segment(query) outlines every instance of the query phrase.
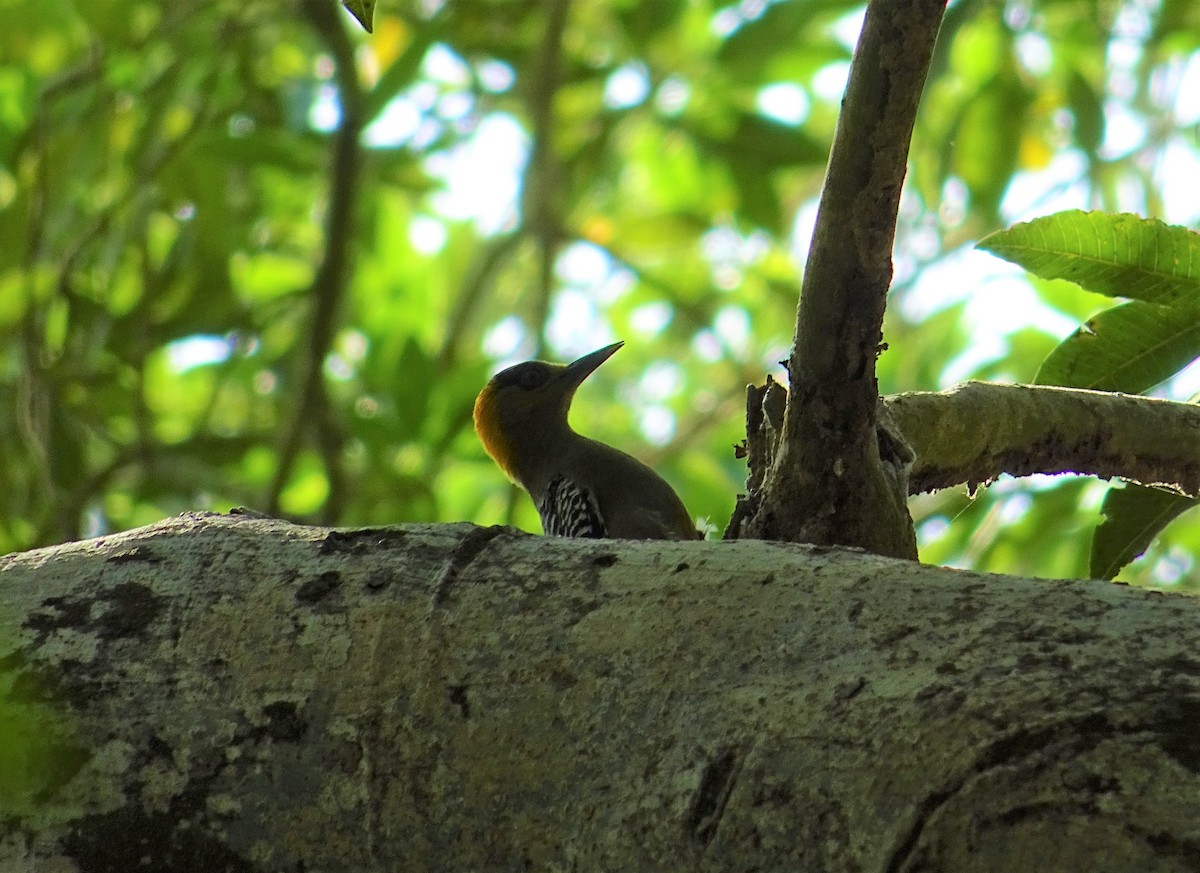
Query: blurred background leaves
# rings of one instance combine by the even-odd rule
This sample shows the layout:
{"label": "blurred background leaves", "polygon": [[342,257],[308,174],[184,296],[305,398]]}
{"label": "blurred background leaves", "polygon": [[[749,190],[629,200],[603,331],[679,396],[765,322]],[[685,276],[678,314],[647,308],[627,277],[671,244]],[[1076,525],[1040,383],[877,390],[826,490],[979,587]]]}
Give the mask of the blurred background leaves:
{"label": "blurred background leaves", "polygon": [[[375,5],[371,35],[340,10],[364,112],[363,160],[345,248],[349,259],[314,415],[293,421],[313,331],[314,280],[327,243],[334,138],[344,116],[331,40],[295,4],[256,1],[0,0],[0,357],[0,552],[128,528],[188,509],[277,506],[293,519],[348,524],[467,520],[540,529],[529,501],[509,487],[475,441],[469,419],[474,394],[497,367],[531,356],[566,360],[620,337],[628,345],[581,390],[574,426],[641,456],[675,483],[692,512],[723,528],[745,474],[731,447],[742,437],[745,383],[781,373],[794,321],[798,283],[862,4],[832,0],[567,3],[562,0],[389,0]],[[1062,280],[1038,279],[973,248],[975,240],[1011,224],[1069,208],[1132,212],[1194,229],[1200,221],[1200,12],[1191,0],[960,0],[950,6],[918,121],[896,247],[896,282],[879,374],[884,392],[941,388],[967,378],[1031,381],[1057,343],[1113,302]],[[998,482],[972,498],[957,490],[912,499],[925,560],[1000,572],[1084,576],[1107,485],[1081,477]],[[1200,587],[1196,514],[1184,512],[1118,579]],[[1148,389],[1184,399],[1200,387],[1195,365]],[[296,437],[295,461],[280,468],[281,446]]]}

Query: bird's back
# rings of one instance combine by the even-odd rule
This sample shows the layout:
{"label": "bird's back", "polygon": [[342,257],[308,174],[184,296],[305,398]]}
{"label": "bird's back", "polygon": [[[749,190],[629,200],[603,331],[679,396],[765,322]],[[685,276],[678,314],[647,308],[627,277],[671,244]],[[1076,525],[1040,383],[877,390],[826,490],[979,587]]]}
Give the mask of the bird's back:
{"label": "bird's back", "polygon": [[[652,469],[626,453],[591,439],[579,437],[558,466],[559,472],[547,488],[538,506],[546,533],[580,536],[580,529],[594,529],[596,520],[603,524],[602,536],[627,539],[696,539],[700,537],[683,503],[668,483]],[[564,518],[575,522],[564,527]]]}

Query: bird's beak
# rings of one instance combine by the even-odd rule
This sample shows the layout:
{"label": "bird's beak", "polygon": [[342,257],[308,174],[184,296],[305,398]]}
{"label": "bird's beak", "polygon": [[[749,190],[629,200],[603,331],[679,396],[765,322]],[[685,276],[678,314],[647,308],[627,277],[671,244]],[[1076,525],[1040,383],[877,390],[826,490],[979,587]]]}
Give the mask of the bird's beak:
{"label": "bird's beak", "polygon": [[623,341],[618,341],[581,357],[569,364],[562,375],[572,389],[578,386],[593,372],[619,349],[624,345]]}

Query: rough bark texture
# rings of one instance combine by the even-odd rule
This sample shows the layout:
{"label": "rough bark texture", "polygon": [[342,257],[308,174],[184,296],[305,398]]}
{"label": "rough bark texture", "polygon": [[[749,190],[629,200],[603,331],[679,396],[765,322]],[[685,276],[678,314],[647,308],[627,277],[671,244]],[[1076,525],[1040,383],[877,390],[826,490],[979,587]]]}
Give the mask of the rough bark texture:
{"label": "rough bark texture", "polygon": [[6,816],[0,869],[51,871],[419,871],[424,870],[1195,871],[1200,840],[1200,602],[1106,584],[1026,580],[937,569],[856,552],[760,542],[654,543],[555,540],[463,525],[338,531],[219,516],[188,516],[122,535],[2,559],[0,581],[12,626],[0,638],[5,705],[59,709],[60,761],[26,817]]}
{"label": "rough bark texture", "polygon": [[1004,472],[1017,477],[1038,473],[1078,472],[1107,478],[1120,477],[1142,484],[1167,486],[1189,496],[1200,496],[1200,405],[1117,393],[1053,387],[970,382],[943,392],[917,392],[884,398],[899,427],[916,452],[916,462],[910,474],[910,492],[915,493],[958,485],[987,483]]}
{"label": "rough bark texture", "polygon": [[885,467],[887,449],[877,444],[878,389],[874,365],[882,347],[882,321],[892,274],[891,254],[897,210],[916,112],[945,5],[945,0],[871,0],[850,70],[804,275],[793,348],[788,364],[790,393],[783,434],[754,515],[740,524],[739,537],[862,547],[879,554],[916,559],[916,539],[903,492],[895,491],[896,479]]}

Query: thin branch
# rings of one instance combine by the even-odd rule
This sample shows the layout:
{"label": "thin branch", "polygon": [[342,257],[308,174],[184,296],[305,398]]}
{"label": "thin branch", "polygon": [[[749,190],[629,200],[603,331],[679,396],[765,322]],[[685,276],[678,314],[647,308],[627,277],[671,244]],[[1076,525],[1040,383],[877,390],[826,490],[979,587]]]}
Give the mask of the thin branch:
{"label": "thin branch", "polygon": [[537,240],[539,259],[539,273],[533,320],[537,327],[537,357],[544,351],[544,329],[548,318],[554,283],[554,265],[564,236],[560,211],[562,168],[555,151],[553,140],[556,126],[554,102],[561,75],[562,45],[571,0],[543,0],[546,16],[545,28],[529,82],[527,102],[532,124],[532,145],[528,168],[524,176],[522,196],[523,228]]}
{"label": "thin branch", "polygon": [[910,493],[988,482],[1003,473],[1018,476],[1074,472],[1168,487],[1190,496],[1200,496],[1200,405],[1123,394],[1053,387],[970,382],[943,392],[917,392],[887,397],[885,403],[918,456],[910,476]]}
{"label": "thin branch", "polygon": [[330,495],[322,515],[327,516],[340,505],[344,479],[341,450],[343,439],[329,404],[323,370],[339,321],[339,312],[346,288],[348,257],[353,227],[353,213],[361,165],[360,134],[364,122],[362,90],[355,69],[353,47],[335,7],[326,0],[302,0],[301,9],[332,55],[341,111],[341,121],[333,142],[331,185],[325,224],[323,257],[310,288],[313,305],[308,344],[300,390],[280,448],[277,468],[267,496],[267,513],[278,515],[281,494],[291,475],[308,427],[317,427],[317,443],[330,485]]}
{"label": "thin branch", "polygon": [[795,432],[810,393],[841,400],[831,405],[830,422],[840,431],[863,431],[873,419],[876,401],[875,361],[882,336],[882,321],[892,273],[891,255],[899,198],[905,173],[912,128],[944,5],[943,0],[912,0],[906,3],[870,2],[843,103],[804,277],[791,364],[792,389],[803,401],[788,408],[788,427]]}

